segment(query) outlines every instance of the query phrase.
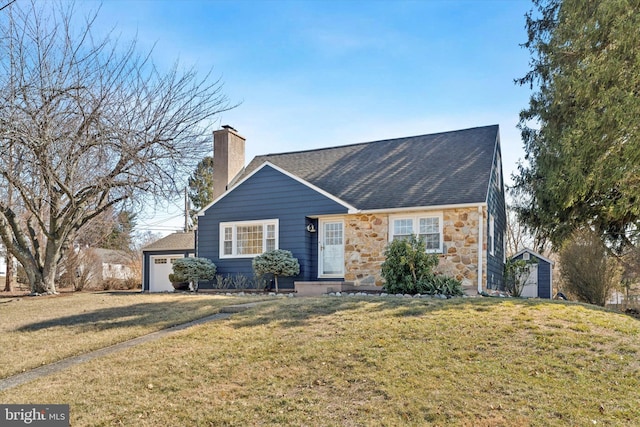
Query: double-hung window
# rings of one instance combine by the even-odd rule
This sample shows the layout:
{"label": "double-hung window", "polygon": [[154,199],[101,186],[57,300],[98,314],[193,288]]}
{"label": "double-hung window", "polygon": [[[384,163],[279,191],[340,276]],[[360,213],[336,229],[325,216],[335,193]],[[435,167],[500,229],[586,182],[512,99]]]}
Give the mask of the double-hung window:
{"label": "double-hung window", "polygon": [[390,218],[390,240],[407,238],[413,234],[424,240],[427,252],[439,253],[443,252],[442,223],[442,215],[438,214],[423,214],[425,215],[399,216]]}
{"label": "double-hung window", "polygon": [[254,257],[270,250],[278,249],[278,219],[236,222],[226,222],[220,223],[220,258],[242,257],[247,258]]}

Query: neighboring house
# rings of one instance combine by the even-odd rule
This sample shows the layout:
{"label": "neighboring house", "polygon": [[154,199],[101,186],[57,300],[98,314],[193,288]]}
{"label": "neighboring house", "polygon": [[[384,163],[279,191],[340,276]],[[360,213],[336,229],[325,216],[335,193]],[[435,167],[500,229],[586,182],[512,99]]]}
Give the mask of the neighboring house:
{"label": "neighboring house", "polygon": [[[242,274],[252,277],[252,258],[268,249],[289,249],[301,264],[300,274],[292,278],[279,278],[280,288],[293,288],[297,284],[328,282],[338,287],[347,285],[377,290],[384,284],[380,272],[386,246],[393,239],[418,234],[426,239],[428,250],[440,256],[438,271],[461,280],[467,294],[502,287],[506,217],[499,133],[499,126],[493,125],[462,130],[311,150],[258,156],[244,168],[244,138],[228,125],[214,133],[214,201],[199,213],[196,241],[196,256],[209,258],[216,264],[218,274]],[[200,290],[212,287],[211,283],[200,283]]]}
{"label": "neighboring house", "polygon": [[173,262],[177,259],[193,256],[195,252],[194,232],[178,232],[167,236],[155,242],[148,245],[143,248],[143,268],[142,287],[143,291],[158,292],[173,291],[174,289],[169,279],[169,274],[171,274]]}
{"label": "neighboring house", "polygon": [[1,243],[0,246],[0,276],[5,278],[7,270],[6,257],[6,252],[4,247]]}
{"label": "neighboring house", "polygon": [[549,299],[553,298],[553,288],[552,271],[554,263],[553,261],[529,249],[523,249],[510,258],[514,260],[522,260],[531,263],[528,277],[525,282],[525,285],[520,296],[525,297],[542,298]]}
{"label": "neighboring house", "polygon": [[[7,252],[3,244],[0,243],[0,276],[3,281],[0,285],[0,288],[4,289],[4,280],[6,276],[7,272]],[[13,256],[9,256],[12,261],[13,271],[13,276],[15,277],[17,269],[17,260]]]}
{"label": "neighboring house", "polygon": [[131,259],[125,251],[98,248],[94,248],[93,251],[96,255],[102,266],[101,273],[101,280],[126,280],[131,278],[133,274],[133,271],[131,267]]}

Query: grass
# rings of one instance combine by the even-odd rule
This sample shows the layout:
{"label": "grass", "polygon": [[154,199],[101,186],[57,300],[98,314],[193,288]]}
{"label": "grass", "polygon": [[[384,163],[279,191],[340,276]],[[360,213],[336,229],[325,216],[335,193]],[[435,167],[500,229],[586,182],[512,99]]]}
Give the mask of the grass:
{"label": "grass", "polygon": [[287,298],[262,305],[228,319],[194,327],[161,340],[76,366],[70,370],[0,393],[0,403],[70,403],[72,425],[130,425],[143,426],[176,425],[221,426],[230,425],[363,426],[428,425],[495,426],[564,425],[633,425],[640,417],[640,322],[630,317],[587,306],[569,303],[496,299],[419,300],[396,298]]}
{"label": "grass", "polygon": [[0,299],[0,379],[11,375],[65,358],[114,344],[178,324],[217,313],[221,306],[248,301],[248,299],[209,295],[171,294],[149,294],[114,292],[96,293],[67,293],[49,297],[31,297]]}

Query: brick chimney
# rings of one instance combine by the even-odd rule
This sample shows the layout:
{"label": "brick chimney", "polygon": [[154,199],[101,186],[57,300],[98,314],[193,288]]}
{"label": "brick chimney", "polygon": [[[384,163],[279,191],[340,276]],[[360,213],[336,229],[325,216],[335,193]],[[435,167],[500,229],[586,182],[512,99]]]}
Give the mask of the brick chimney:
{"label": "brick chimney", "polygon": [[237,133],[236,129],[228,125],[223,125],[221,129],[213,132],[214,141],[213,162],[213,195],[214,199],[218,197],[226,191],[228,185],[243,168],[245,160],[245,138]]}

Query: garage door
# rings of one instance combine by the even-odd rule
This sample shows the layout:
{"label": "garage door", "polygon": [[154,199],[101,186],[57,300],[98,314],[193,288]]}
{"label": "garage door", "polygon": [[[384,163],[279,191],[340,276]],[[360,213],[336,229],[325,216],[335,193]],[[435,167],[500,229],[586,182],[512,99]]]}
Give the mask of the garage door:
{"label": "garage door", "polygon": [[181,255],[156,255],[150,257],[149,292],[158,292],[175,291],[168,277],[172,272],[172,266],[174,261],[184,257]]}

